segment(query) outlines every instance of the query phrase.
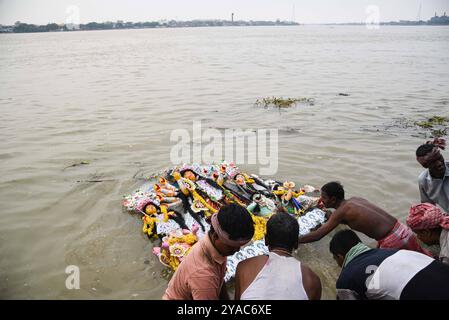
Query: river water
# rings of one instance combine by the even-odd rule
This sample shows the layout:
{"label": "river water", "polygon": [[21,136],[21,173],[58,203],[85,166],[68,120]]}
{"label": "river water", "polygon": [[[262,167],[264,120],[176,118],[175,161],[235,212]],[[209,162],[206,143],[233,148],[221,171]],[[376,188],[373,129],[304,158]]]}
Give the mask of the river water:
{"label": "river water", "polygon": [[[121,211],[122,196],[138,187],[141,182],[135,176],[149,175],[170,165],[171,131],[184,127],[192,132],[192,120],[202,120],[203,128],[279,129],[278,169],[275,177],[318,186],[332,180],[342,181],[348,196],[363,196],[404,221],[411,203],[418,200],[417,177],[421,169],[414,159],[415,148],[425,141],[427,133],[403,124],[435,115],[449,116],[449,27],[382,27],[378,30],[369,30],[362,26],[301,26],[297,27],[254,27],[159,29],[0,35],[0,292],[1,298],[44,299],[160,299],[167,285],[160,263],[151,255],[152,244],[143,235],[139,218]],[[318,242],[301,246],[296,255],[318,273],[323,283],[323,298],[334,299],[338,269],[328,250],[329,236]],[[302,104],[282,111],[253,106],[256,99],[270,96],[315,98],[315,105]],[[65,285],[69,264],[80,267],[80,290],[68,290]],[[257,173],[258,165],[242,164],[245,170]],[[87,164],[70,167],[84,160]]]}

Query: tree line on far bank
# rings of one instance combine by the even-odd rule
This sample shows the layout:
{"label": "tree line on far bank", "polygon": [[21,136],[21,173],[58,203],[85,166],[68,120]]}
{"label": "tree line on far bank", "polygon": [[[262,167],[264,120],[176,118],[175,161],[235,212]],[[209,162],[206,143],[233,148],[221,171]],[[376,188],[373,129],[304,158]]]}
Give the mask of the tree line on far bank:
{"label": "tree line on far bank", "polygon": [[16,22],[12,28],[8,28],[8,30],[3,30],[3,32],[25,33],[30,32],[72,31],[75,30],[98,30],[121,29],[159,28],[170,27],[168,28],[185,27],[203,27],[226,26],[247,26],[280,25],[299,25],[298,23],[278,20],[276,21],[237,21],[215,20],[205,20],[179,21],[172,20],[164,22],[124,22],[120,21],[114,22],[106,22],[102,23],[92,22],[85,24],[74,25],[68,24],[62,24],[50,23],[46,25],[39,25]]}

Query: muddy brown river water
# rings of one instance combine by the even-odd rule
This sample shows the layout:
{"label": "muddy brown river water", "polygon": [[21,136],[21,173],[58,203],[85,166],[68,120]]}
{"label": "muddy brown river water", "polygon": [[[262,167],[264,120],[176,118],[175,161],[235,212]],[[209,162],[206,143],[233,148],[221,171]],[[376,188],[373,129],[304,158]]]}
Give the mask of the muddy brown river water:
{"label": "muddy brown river water", "polygon": [[[363,196],[404,221],[411,203],[419,200],[417,176],[421,170],[414,157],[415,148],[426,140],[427,131],[401,125],[403,119],[421,120],[434,115],[449,116],[449,27],[382,27],[378,30],[369,30],[362,26],[302,26],[297,27],[254,27],[159,29],[0,35],[0,261],[0,297],[11,299],[160,299],[167,285],[161,264],[151,254],[152,243],[141,233],[140,219],[121,211],[122,196],[133,190],[142,182],[132,177],[151,174],[170,165],[171,131],[181,128],[192,130],[192,120],[201,120],[203,128],[277,129],[279,134],[278,168],[275,177],[318,186],[332,180],[342,181],[348,196]],[[312,267],[323,280],[323,298],[334,299],[338,269],[328,250],[329,236],[318,242],[301,246],[296,256]],[[315,105],[301,105],[281,111],[253,106],[256,99],[269,96],[314,98]],[[65,285],[67,265],[80,267],[80,290],[68,290]],[[257,173],[259,165],[242,164],[245,170]],[[84,160],[87,164],[69,167]]]}

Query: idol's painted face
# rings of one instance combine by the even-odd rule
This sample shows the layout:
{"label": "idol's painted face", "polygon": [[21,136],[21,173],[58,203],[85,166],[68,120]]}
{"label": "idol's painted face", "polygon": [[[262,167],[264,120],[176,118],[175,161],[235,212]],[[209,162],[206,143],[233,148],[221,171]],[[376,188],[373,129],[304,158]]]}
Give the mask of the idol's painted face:
{"label": "idol's painted face", "polygon": [[189,170],[190,171],[186,171],[183,176],[185,178],[194,182],[196,181],[196,177],[194,173],[193,172]]}
{"label": "idol's painted face", "polygon": [[244,184],[245,180],[243,175],[237,175],[235,179],[237,184],[241,185]]}
{"label": "idol's painted face", "polygon": [[151,205],[147,205],[145,211],[148,214],[153,214],[157,212],[157,210],[155,206],[150,204]]}

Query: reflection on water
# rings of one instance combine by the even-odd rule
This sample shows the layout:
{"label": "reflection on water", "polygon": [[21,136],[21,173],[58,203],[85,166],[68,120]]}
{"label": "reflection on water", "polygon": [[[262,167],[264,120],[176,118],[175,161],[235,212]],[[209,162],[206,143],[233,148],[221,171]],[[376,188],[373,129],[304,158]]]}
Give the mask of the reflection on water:
{"label": "reflection on water", "polygon": [[[211,128],[279,128],[279,168],[276,177],[319,186],[331,180],[341,180],[348,194],[366,197],[404,221],[411,202],[418,200],[417,177],[420,169],[414,158],[414,150],[425,139],[413,130],[379,130],[403,118],[415,119],[433,115],[448,115],[449,59],[449,29],[444,27],[383,27],[379,30],[368,30],[363,27],[315,27],[271,27],[132,30],[37,34],[0,35],[1,172],[0,177],[0,290],[2,298],[102,298],[159,299],[167,285],[161,265],[151,254],[151,243],[142,235],[139,218],[122,212],[121,197],[138,186],[140,181],[132,178],[136,172],[152,173],[169,165],[170,131],[177,128],[191,129],[194,118]],[[329,236],[318,242],[300,247],[298,257],[317,271],[323,282],[324,297],[332,300],[338,270],[328,251]],[[278,112],[253,106],[256,99],[269,96],[312,97],[316,103]],[[66,290],[66,265],[79,265],[81,274],[81,290]],[[84,160],[90,164],[65,168]],[[257,166],[243,166],[249,171],[257,171]],[[105,182],[85,182],[93,177]]]}

